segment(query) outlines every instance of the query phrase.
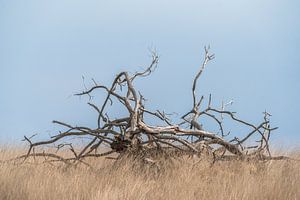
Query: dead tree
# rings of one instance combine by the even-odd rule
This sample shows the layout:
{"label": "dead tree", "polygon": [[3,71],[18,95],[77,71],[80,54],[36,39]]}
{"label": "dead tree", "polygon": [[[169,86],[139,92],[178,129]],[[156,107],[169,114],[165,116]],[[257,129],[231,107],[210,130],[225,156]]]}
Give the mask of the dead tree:
{"label": "dead tree", "polygon": [[[231,158],[244,159],[254,158],[262,160],[273,159],[269,149],[269,141],[271,132],[278,128],[271,128],[269,118],[271,115],[264,111],[264,120],[257,125],[252,124],[237,117],[236,113],[226,109],[226,103],[219,109],[212,106],[212,97],[210,94],[205,102],[204,97],[197,95],[197,82],[208,63],[214,58],[214,55],[209,53],[209,48],[205,48],[205,53],[203,62],[199,70],[193,80],[192,91],[191,90],[193,103],[190,110],[181,117],[181,122],[177,123],[172,123],[170,116],[163,111],[159,110],[153,111],[146,108],[144,96],[134,86],[135,81],[150,75],[156,69],[159,59],[158,55],[152,51],[152,60],[150,65],[143,71],[137,72],[132,75],[125,71],[117,74],[110,87],[98,84],[93,80],[94,86],[74,95],[79,96],[87,96],[91,97],[92,93],[104,91],[106,97],[100,106],[89,102],[88,103],[97,113],[97,127],[93,128],[82,126],[74,126],[70,124],[58,121],[52,122],[61,126],[65,129],[47,140],[34,142],[32,138],[24,136],[24,140],[28,142],[29,146],[28,152],[20,158],[43,156],[48,161],[61,161],[68,164],[77,163],[84,163],[86,158],[93,158],[106,156],[114,153],[117,160],[129,152],[144,156],[144,160],[151,160],[145,152],[174,152],[177,156],[185,154],[194,155],[199,155],[206,151],[216,159],[214,160]],[[227,117],[240,125],[250,128],[250,132],[244,134],[242,138],[236,137],[232,137],[230,132],[224,132],[223,117]],[[117,102],[127,110],[127,116],[113,118],[112,120],[106,111],[108,107]],[[204,130],[202,126],[199,122],[199,118],[208,117],[215,121],[220,131],[217,133]],[[160,126],[151,126],[144,120],[146,115],[148,115],[161,121],[164,124]],[[58,151],[64,147],[68,147],[73,156],[68,157],[63,157]],[[47,150],[38,148],[48,145],[55,145],[57,152],[47,152]],[[73,141],[83,137],[87,137],[83,145]],[[67,138],[72,138],[73,143],[66,143]],[[103,149],[107,149],[108,145],[109,151],[103,153]],[[232,139],[227,139],[230,135]],[[257,141],[257,137],[261,138]]]}

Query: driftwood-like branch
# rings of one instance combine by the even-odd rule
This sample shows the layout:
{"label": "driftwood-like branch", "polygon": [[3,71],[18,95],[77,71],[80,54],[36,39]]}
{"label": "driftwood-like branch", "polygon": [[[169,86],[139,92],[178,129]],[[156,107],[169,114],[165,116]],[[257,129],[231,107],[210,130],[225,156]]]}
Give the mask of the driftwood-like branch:
{"label": "driftwood-like branch", "polygon": [[[272,159],[269,148],[269,140],[272,132],[278,128],[270,128],[270,113],[264,112],[264,121],[257,126],[237,117],[235,112],[226,110],[226,106],[223,102],[221,109],[214,108],[212,104],[212,97],[210,94],[207,101],[207,107],[200,110],[205,100],[204,96],[197,97],[197,83],[207,65],[215,56],[209,53],[209,48],[205,48],[205,54],[203,62],[193,81],[192,88],[192,96],[193,104],[191,109],[180,118],[184,121],[174,124],[163,111],[152,111],[146,108],[144,104],[145,99],[141,93],[135,89],[134,80],[138,78],[142,78],[151,74],[157,66],[159,56],[154,52],[152,55],[152,60],[150,64],[144,71],[135,73],[131,75],[127,72],[120,72],[113,81],[110,87],[100,85],[93,80],[94,86],[74,95],[79,96],[90,96],[94,93],[99,91],[105,92],[106,96],[102,104],[98,105],[88,102],[88,105],[96,111],[98,115],[96,128],[73,126],[64,122],[54,121],[52,122],[59,125],[67,129],[53,136],[48,140],[33,142],[33,138],[24,137],[29,144],[29,148],[26,154],[20,157],[26,159],[30,157],[51,157],[51,161],[62,161],[68,164],[80,162],[87,158],[105,156],[111,154],[116,154],[118,158],[128,152],[135,152],[137,153],[151,149],[158,152],[173,150],[185,154],[200,155],[204,150],[220,160],[230,157],[242,159],[255,156],[263,160]],[[239,125],[251,128],[251,131],[247,133],[238,133],[234,135],[226,129],[223,123],[223,118],[227,116],[230,119],[234,121]],[[128,115],[113,119],[110,118],[107,113],[109,107],[116,101],[128,111]],[[214,120],[220,131],[216,133],[210,131],[198,121],[205,117]],[[162,126],[151,126],[145,121],[144,114],[162,121]],[[40,147],[54,145],[57,149],[56,153],[49,153],[39,152]],[[67,158],[62,157],[59,153],[60,149],[69,147],[71,157]],[[97,153],[105,147],[111,149],[105,153]],[[72,142],[65,143],[68,139],[72,139]],[[75,142],[78,138],[82,142]],[[262,139],[256,141],[258,137]],[[189,129],[185,128],[188,124]],[[217,152],[221,152],[219,156]],[[238,134],[241,138],[237,137]]]}

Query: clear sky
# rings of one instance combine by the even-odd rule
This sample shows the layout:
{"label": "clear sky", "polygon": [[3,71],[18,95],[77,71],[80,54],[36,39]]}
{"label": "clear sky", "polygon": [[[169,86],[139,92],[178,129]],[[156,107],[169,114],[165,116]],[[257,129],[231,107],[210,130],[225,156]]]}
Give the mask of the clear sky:
{"label": "clear sky", "polygon": [[[87,99],[71,96],[76,92],[83,90],[82,76],[86,77],[86,86],[92,85],[90,79],[94,78],[100,83],[108,84],[113,80],[115,73],[125,70],[133,72],[146,66],[150,61],[148,48],[156,48],[161,57],[158,69],[143,81],[135,83],[148,100],[147,105],[153,109],[164,108],[166,112],[175,112],[182,114],[191,108],[191,92],[192,80],[202,61],[204,45],[210,44],[211,50],[217,56],[208,66],[199,83],[198,92],[207,95],[212,92],[214,105],[219,106],[222,100],[234,100],[233,110],[238,112],[238,116],[256,124],[260,122],[265,109],[273,114],[272,125],[279,126],[278,131],[274,132],[274,141],[281,141],[285,144],[299,145],[300,139],[299,127],[300,123],[300,4],[299,0],[193,0],[153,0],[149,1],[133,0],[50,0],[0,0],[0,142],[19,142],[23,136],[38,133],[47,136],[54,133],[58,129],[50,122],[55,119],[78,125],[96,126],[96,115],[86,104]],[[203,128],[211,129],[210,124]]]}

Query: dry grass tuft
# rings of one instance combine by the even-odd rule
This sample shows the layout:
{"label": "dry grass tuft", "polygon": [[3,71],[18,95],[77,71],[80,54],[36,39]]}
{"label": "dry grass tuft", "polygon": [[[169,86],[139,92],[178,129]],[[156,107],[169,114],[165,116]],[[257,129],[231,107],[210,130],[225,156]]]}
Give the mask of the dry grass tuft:
{"label": "dry grass tuft", "polygon": [[[14,165],[11,163],[4,163],[0,164],[0,199],[4,200],[67,199],[89,199],[93,200],[104,199],[207,199],[273,199],[300,199],[300,163],[296,161],[243,162],[241,161],[226,161],[217,163],[211,167],[210,161],[203,160],[200,162],[190,159],[184,159],[180,161],[174,161],[173,165],[167,164],[159,168],[155,166],[143,168],[141,163],[128,160],[117,163],[117,165],[111,160],[98,159],[88,162],[94,165],[96,170],[91,170],[83,165],[76,168],[69,168],[53,166],[46,164],[32,164]],[[6,150],[0,151],[0,161],[12,157],[18,153],[16,150]],[[300,157],[300,153],[296,153],[293,157]]]}

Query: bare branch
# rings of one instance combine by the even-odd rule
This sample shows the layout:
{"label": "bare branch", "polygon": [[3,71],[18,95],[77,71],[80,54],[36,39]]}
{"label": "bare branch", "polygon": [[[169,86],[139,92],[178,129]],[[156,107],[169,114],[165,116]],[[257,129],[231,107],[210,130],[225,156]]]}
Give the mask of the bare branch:
{"label": "bare branch", "polygon": [[[278,159],[271,156],[269,145],[270,137],[272,131],[278,129],[270,127],[270,119],[271,115],[266,110],[264,113],[264,120],[257,126],[249,122],[236,117],[235,112],[224,109],[233,102],[226,103],[222,102],[221,109],[214,108],[212,104],[212,96],[210,93],[205,104],[207,108],[203,108],[202,104],[205,100],[204,95],[197,97],[197,82],[205,69],[209,61],[213,59],[214,55],[209,53],[209,47],[205,48],[205,54],[203,62],[193,81],[192,90],[192,97],[193,103],[190,110],[180,118],[183,121],[177,124],[172,123],[172,116],[160,110],[152,111],[146,108],[145,103],[146,99],[135,87],[133,83],[136,78],[142,78],[150,75],[157,67],[159,57],[156,52],[152,52],[152,60],[149,66],[144,70],[131,75],[125,71],[117,74],[110,87],[100,85],[93,79],[93,87],[87,88],[84,82],[84,91],[74,95],[81,96],[88,96],[90,99],[93,92],[104,92],[106,96],[102,104],[98,105],[90,102],[87,103],[98,113],[96,129],[84,126],[73,126],[67,123],[56,121],[52,123],[62,126],[65,130],[60,132],[46,140],[34,142],[32,138],[24,136],[24,140],[30,145],[26,154],[19,157],[25,160],[30,157],[43,157],[45,162],[56,162],[61,161],[67,164],[79,164],[90,165],[85,159],[106,156],[113,154],[118,155],[113,159],[121,159],[123,155],[136,154],[144,160],[156,160],[149,157],[140,152],[156,151],[153,156],[170,149],[181,154],[198,155],[205,151],[213,155],[214,161],[218,159],[222,160],[234,158],[243,159],[249,159],[255,157],[262,160]],[[229,120],[236,122],[237,125],[250,128],[242,138],[239,138],[226,129],[224,117],[228,117]],[[118,113],[111,114],[106,107],[114,105],[115,101],[129,112],[123,117]],[[202,117],[207,117],[213,120],[220,131],[214,132],[207,130],[213,127],[202,126]],[[145,115],[161,120],[163,125],[149,125],[145,120]],[[63,147],[69,147],[69,154],[72,157],[65,158],[61,154]],[[56,149],[55,153],[45,153],[43,147],[48,151],[50,144]],[[102,147],[109,148],[107,152],[101,153]],[[228,135],[233,139],[229,140],[224,137]]]}

